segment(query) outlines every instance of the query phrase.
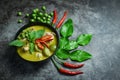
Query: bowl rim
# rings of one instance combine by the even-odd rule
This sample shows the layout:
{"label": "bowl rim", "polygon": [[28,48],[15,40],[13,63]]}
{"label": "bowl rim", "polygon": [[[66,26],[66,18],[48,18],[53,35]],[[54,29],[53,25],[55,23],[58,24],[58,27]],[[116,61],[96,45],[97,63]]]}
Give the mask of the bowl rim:
{"label": "bowl rim", "polygon": [[[32,61],[22,58],[18,53],[16,49],[16,51],[19,56],[24,60],[28,62],[33,62],[33,63],[37,62],[41,62],[45,61],[49,59],[54,55],[55,55],[56,51],[58,50],[59,44],[59,38],[60,40],[58,32],[52,25],[46,23],[34,22],[35,23],[30,23],[26,24],[20,28],[17,32],[15,36],[15,39],[17,39],[18,35],[25,29],[30,27],[33,26],[39,25],[40,26],[44,26],[48,28],[53,31],[56,35],[57,41],[57,46],[55,50],[52,55],[45,59],[38,61]],[[17,50],[17,47],[16,48]]]}

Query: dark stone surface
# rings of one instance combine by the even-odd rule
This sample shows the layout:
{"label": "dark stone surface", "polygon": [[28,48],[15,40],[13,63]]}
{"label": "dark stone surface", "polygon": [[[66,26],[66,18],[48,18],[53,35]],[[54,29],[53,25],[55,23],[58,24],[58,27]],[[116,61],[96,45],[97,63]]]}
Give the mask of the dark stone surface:
{"label": "dark stone surface", "polygon": [[[0,80],[120,80],[120,50],[120,20],[120,0],[68,0],[70,1],[64,0],[0,0]],[[23,17],[17,17],[16,14],[17,11],[22,11],[23,13],[27,13],[31,11],[32,9],[38,7],[42,7],[40,6],[45,5],[48,9],[48,11],[52,11],[55,7],[57,9],[59,14],[60,19],[65,9],[69,10],[69,13],[67,18],[72,18],[74,23],[74,30],[75,30],[72,38],[76,38],[79,34],[84,33],[91,33],[93,34],[93,38],[91,42],[88,46],[83,47],[79,47],[79,49],[81,49],[91,53],[94,57],[92,59],[84,62],[86,66],[80,69],[85,72],[84,73],[83,75],[71,76],[61,75],[63,74],[58,73],[56,69],[50,60],[45,62],[44,64],[38,63],[29,63],[22,60],[15,54],[15,51],[13,47],[9,47],[8,44],[11,40],[13,40],[16,33],[21,27],[27,23],[25,20],[22,24],[18,24],[17,21],[19,19],[23,19]]]}

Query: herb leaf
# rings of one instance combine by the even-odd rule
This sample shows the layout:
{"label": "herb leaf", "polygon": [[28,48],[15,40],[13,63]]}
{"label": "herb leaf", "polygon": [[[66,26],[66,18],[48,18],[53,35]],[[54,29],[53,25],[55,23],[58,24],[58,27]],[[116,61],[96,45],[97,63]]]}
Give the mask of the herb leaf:
{"label": "herb leaf", "polygon": [[65,50],[61,49],[59,49],[58,51],[57,49],[56,55],[58,58],[63,59],[68,59],[69,57],[69,52]]}
{"label": "herb leaf", "polygon": [[72,50],[78,48],[78,43],[75,41],[69,41],[64,47],[65,50]]}
{"label": "herb leaf", "polygon": [[79,35],[76,41],[77,41],[78,44],[82,46],[87,45],[90,41],[92,37],[92,35],[90,34],[81,34],[83,35]]}
{"label": "herb leaf", "polygon": [[39,30],[37,31],[31,31],[29,34],[29,41],[33,42],[35,39],[42,37],[45,31],[46,30]]}
{"label": "herb leaf", "polygon": [[60,28],[60,33],[62,37],[66,38],[72,35],[73,33],[73,24],[72,19],[68,19],[63,25],[61,29]]}
{"label": "herb leaf", "polygon": [[34,41],[36,34],[36,32],[35,31],[31,31],[29,34],[29,41],[32,41],[30,42]]}
{"label": "herb leaf", "polygon": [[10,46],[14,46],[21,47],[25,45],[25,43],[23,41],[19,40],[15,40],[9,43]]}
{"label": "herb leaf", "polygon": [[73,52],[70,54],[70,59],[75,61],[82,62],[86,60],[91,58],[93,56],[87,52],[81,50],[77,50]]}
{"label": "herb leaf", "polygon": [[35,47],[34,43],[30,43],[29,45],[31,45],[29,47],[31,48],[29,49],[31,54],[34,52]]}
{"label": "herb leaf", "polygon": [[60,48],[62,48],[63,50],[64,47],[69,41],[67,38],[60,38],[60,46],[59,44]]}
{"label": "herb leaf", "polygon": [[35,32],[37,33],[36,34],[35,39],[42,37],[45,31],[46,30],[39,30]]}

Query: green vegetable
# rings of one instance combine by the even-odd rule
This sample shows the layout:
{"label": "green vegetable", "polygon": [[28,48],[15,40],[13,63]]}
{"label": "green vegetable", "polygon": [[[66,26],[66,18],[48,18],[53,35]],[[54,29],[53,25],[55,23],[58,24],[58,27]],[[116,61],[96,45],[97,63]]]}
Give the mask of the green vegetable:
{"label": "green vegetable", "polygon": [[42,37],[45,31],[46,30],[40,30],[36,31],[35,39]]}
{"label": "green vegetable", "polygon": [[19,18],[18,23],[21,23],[24,22],[20,19]]}
{"label": "green vegetable", "polygon": [[18,12],[17,15],[20,16],[22,15],[22,12]]}
{"label": "green vegetable", "polygon": [[35,20],[34,19],[30,19],[30,22],[35,22]]}
{"label": "green vegetable", "polygon": [[75,41],[69,41],[64,47],[65,50],[72,50],[78,48],[78,43]]}
{"label": "green vegetable", "polygon": [[43,5],[41,9],[44,11],[46,10],[46,7],[44,6]]}
{"label": "green vegetable", "polygon": [[87,52],[81,50],[77,50],[75,51],[70,54],[70,59],[75,61],[82,62],[91,58],[93,56]]}
{"label": "green vegetable", "polygon": [[72,19],[68,19],[63,25],[60,31],[61,36],[66,38],[72,35],[73,33],[73,24]]}
{"label": "green vegetable", "polygon": [[46,56],[50,56],[52,54],[48,48],[46,46],[43,51],[44,55]]}
{"label": "green vegetable", "polygon": [[30,49],[29,50],[31,54],[34,52],[35,47],[34,43],[30,43],[29,45]]}
{"label": "green vegetable", "polygon": [[65,46],[69,41],[67,38],[60,38],[60,42],[59,46],[62,50]]}
{"label": "green vegetable", "polygon": [[29,14],[26,14],[26,17],[29,17]]}
{"label": "green vegetable", "polygon": [[61,59],[68,59],[69,57],[69,51],[63,50],[64,49],[60,49],[56,51],[56,56]]}
{"label": "green vegetable", "polygon": [[46,30],[40,30],[36,31],[32,31],[28,34],[29,38],[28,40],[32,42],[36,39],[42,37],[45,31]]}
{"label": "green vegetable", "polygon": [[76,40],[78,44],[82,46],[87,45],[90,41],[92,37],[92,35],[90,34],[82,34],[78,36],[77,40]]}
{"label": "green vegetable", "polygon": [[9,43],[10,46],[14,46],[21,47],[25,45],[25,43],[23,41],[19,40],[15,40]]}
{"label": "green vegetable", "polygon": [[50,14],[51,18],[53,16],[53,12],[51,12]]}
{"label": "green vegetable", "polygon": [[31,41],[31,42],[35,40],[35,39],[36,32],[35,31],[31,31],[28,35],[29,35],[29,41]]}

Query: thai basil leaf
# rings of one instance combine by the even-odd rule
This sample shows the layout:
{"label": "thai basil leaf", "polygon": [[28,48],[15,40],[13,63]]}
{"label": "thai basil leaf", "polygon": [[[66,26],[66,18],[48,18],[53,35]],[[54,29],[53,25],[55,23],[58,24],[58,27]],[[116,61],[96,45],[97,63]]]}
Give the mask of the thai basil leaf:
{"label": "thai basil leaf", "polygon": [[35,39],[42,37],[45,31],[46,30],[40,30],[36,31]]}
{"label": "thai basil leaf", "polygon": [[72,19],[68,19],[63,25],[61,29],[60,28],[60,33],[62,37],[66,38],[72,35],[73,33],[73,24]]}
{"label": "thai basil leaf", "polygon": [[82,62],[91,58],[93,56],[87,52],[81,50],[77,50],[75,51],[70,54],[70,59],[75,61]]}
{"label": "thai basil leaf", "polygon": [[20,40],[15,40],[9,43],[10,46],[14,46],[21,47],[25,45],[25,42],[24,42]]}
{"label": "thai basil leaf", "polygon": [[30,42],[34,41],[36,34],[36,32],[35,31],[31,31],[29,34],[29,41],[32,41]]}
{"label": "thai basil leaf", "polygon": [[79,35],[76,41],[77,41],[78,44],[82,46],[87,45],[90,41],[92,37],[92,35],[90,34],[81,34],[83,35]]}
{"label": "thai basil leaf", "polygon": [[69,41],[64,47],[65,50],[72,50],[78,48],[78,43],[75,41]]}
{"label": "thai basil leaf", "polygon": [[65,50],[61,49],[59,49],[58,51],[57,49],[56,55],[58,58],[63,59],[68,59],[69,57],[69,52]]}
{"label": "thai basil leaf", "polygon": [[29,50],[32,55],[33,51],[34,53],[35,47],[34,43],[30,43],[29,46],[30,49]]}
{"label": "thai basil leaf", "polygon": [[68,38],[60,38],[60,45],[59,43],[60,48],[62,48],[63,49],[65,45],[69,42]]}
{"label": "thai basil leaf", "polygon": [[29,41],[33,42],[35,39],[42,37],[45,31],[46,30],[39,30],[37,31],[31,31],[29,34]]}

